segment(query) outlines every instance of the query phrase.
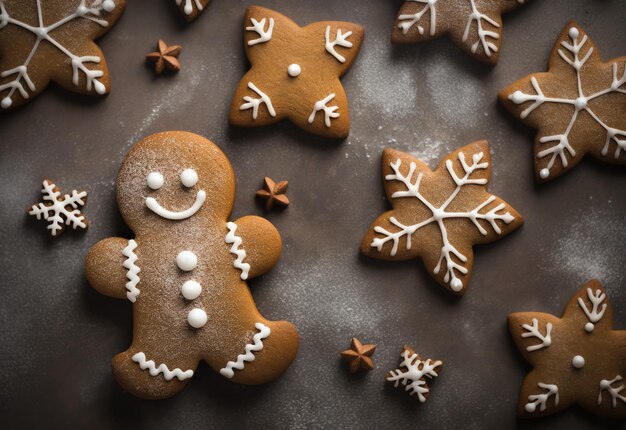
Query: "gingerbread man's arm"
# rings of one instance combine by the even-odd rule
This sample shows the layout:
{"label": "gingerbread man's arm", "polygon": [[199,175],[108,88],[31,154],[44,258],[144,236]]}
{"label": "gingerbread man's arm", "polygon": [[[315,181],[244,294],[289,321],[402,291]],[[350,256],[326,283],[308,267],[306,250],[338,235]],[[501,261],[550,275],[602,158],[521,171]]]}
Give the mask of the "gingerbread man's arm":
{"label": "gingerbread man's arm", "polygon": [[[226,237],[226,241],[233,256],[235,267],[241,271],[242,280],[249,279],[263,274],[270,270],[279,260],[281,253],[282,243],[280,235],[276,229],[270,222],[263,218],[255,216],[246,216],[235,221],[227,223],[228,233]],[[241,259],[242,254],[241,251],[245,251],[245,256]]]}
{"label": "gingerbread man's arm", "polygon": [[126,275],[128,270],[123,266],[127,258],[124,254],[124,250],[129,246],[129,240],[116,237],[111,237],[103,240],[99,242],[90,249],[85,262],[85,274],[90,285],[100,293],[110,297],[123,299],[127,297],[127,291],[125,286],[128,281]]}

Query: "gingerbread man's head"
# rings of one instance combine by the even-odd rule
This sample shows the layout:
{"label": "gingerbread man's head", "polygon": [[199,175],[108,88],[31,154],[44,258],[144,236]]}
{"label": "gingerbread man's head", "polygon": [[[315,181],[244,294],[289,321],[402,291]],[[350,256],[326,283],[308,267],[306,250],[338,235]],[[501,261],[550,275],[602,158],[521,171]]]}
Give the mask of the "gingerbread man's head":
{"label": "gingerbread man's head", "polygon": [[158,133],[147,137],[132,148],[121,167],[118,177],[117,186],[118,205],[127,224],[137,233],[162,229],[180,228],[183,224],[187,230],[191,224],[199,226],[211,220],[226,220],[232,209],[234,197],[234,173],[228,160],[219,148],[200,136],[186,132],[177,131]]}

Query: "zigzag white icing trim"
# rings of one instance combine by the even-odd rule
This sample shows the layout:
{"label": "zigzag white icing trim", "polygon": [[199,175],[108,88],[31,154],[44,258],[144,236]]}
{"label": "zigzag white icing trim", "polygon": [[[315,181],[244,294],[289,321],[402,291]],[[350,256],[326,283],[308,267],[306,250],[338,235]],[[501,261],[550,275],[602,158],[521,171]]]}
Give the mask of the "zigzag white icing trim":
{"label": "zigzag white icing trim", "polygon": [[234,267],[242,271],[241,276],[240,276],[242,280],[246,280],[251,266],[247,263],[242,263],[246,256],[245,250],[239,248],[242,243],[241,237],[235,235],[235,232],[238,226],[233,222],[227,222],[227,228],[229,229],[229,233],[226,235],[225,242],[232,245],[230,252],[231,253],[237,256],[237,258],[234,262]]}
{"label": "zigzag white icing trim", "polygon": [[160,364],[158,368],[155,366],[155,362],[152,360],[146,360],[146,356],[143,352],[139,352],[132,356],[132,361],[138,363],[141,369],[144,370],[148,369],[151,376],[156,376],[161,373],[162,373],[166,381],[170,381],[175,377],[182,381],[191,378],[195,372],[192,370],[183,371],[178,368],[171,370],[164,364]]}
{"label": "zigzag white icing trim", "polygon": [[266,338],[270,335],[270,328],[261,323],[255,323],[255,328],[260,331],[253,338],[253,343],[245,345],[245,354],[239,354],[236,361],[229,361],[226,366],[219,371],[225,377],[231,379],[234,375],[233,369],[242,370],[244,367],[244,362],[251,362],[255,360],[254,352],[263,350],[263,344],[262,340]]}
{"label": "zigzag white icing trim", "polygon": [[140,290],[136,287],[140,280],[140,276],[136,275],[140,272],[140,268],[135,263],[138,259],[137,255],[133,252],[138,246],[136,242],[132,239],[128,241],[128,245],[122,252],[127,259],[123,262],[123,267],[127,269],[127,273],[126,275],[129,280],[125,285],[126,289],[128,290],[127,297],[133,304],[135,302],[137,297],[140,293]]}

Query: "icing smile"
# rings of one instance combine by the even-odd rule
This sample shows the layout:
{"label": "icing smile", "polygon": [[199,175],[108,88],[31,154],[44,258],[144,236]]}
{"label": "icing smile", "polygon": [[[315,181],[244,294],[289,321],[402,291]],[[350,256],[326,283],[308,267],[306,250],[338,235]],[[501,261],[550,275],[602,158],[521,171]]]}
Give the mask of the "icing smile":
{"label": "icing smile", "polygon": [[[172,220],[183,220],[195,215],[205,202],[206,198],[206,194],[204,190],[198,191],[193,205],[185,210],[177,212],[171,211],[164,208],[159,204],[155,198],[151,197],[146,197],[146,206],[156,214],[164,218]],[[180,180],[183,186],[189,188],[195,186],[199,180],[197,173],[192,169],[186,169],[181,173]],[[147,178],[147,186],[153,190],[158,190],[164,185],[164,176],[157,172],[151,172]]]}

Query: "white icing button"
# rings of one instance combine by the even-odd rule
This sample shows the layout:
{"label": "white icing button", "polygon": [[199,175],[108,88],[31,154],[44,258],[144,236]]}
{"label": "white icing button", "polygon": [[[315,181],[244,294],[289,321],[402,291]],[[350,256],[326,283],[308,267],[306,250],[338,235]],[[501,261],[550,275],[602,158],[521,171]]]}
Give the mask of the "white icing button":
{"label": "white icing button", "polygon": [[575,100],[575,108],[580,111],[581,110],[585,109],[587,106],[587,99],[584,97],[580,97]]}
{"label": "white icing button", "polygon": [[525,406],[525,410],[529,413],[534,413],[536,410],[536,404],[534,403],[527,403]]}
{"label": "white icing button", "polygon": [[201,294],[202,290],[201,285],[197,282],[193,280],[188,280],[183,284],[181,288],[181,292],[184,298],[188,300],[194,300]]}
{"label": "white icing button", "polygon": [[197,329],[202,328],[206,323],[208,318],[206,313],[203,309],[195,308],[188,313],[187,320],[190,326]]}
{"label": "white icing button", "polygon": [[301,73],[301,67],[297,64],[292,64],[288,66],[288,72],[289,76],[294,77],[296,77],[300,75]]}
{"label": "white icing button", "polygon": [[7,96],[8,97],[3,98],[0,105],[1,105],[2,108],[7,109],[12,105],[12,100],[11,98]]}
{"label": "white icing button", "polygon": [[113,0],[105,0],[103,4],[103,8],[106,12],[110,12],[115,8],[115,4]]}
{"label": "white icing button", "polygon": [[550,175],[550,171],[546,168],[545,168],[540,171],[540,177],[543,179],[547,179]]}
{"label": "white icing button", "polygon": [[176,263],[179,268],[184,271],[189,271],[194,270],[197,266],[197,256],[193,252],[189,251],[182,251],[177,255],[176,259]]}
{"label": "white icing button", "polygon": [[180,178],[182,184],[186,187],[192,187],[196,185],[199,179],[197,173],[192,169],[186,169],[181,173]]}
{"label": "white icing button", "polygon": [[148,187],[154,190],[157,190],[162,187],[164,183],[164,179],[162,175],[160,173],[156,172],[151,172],[147,177],[147,183]]}
{"label": "white icing button", "polygon": [[593,331],[595,327],[593,323],[590,322],[585,325],[585,330],[589,333],[593,332]]}
{"label": "white icing button", "polygon": [[583,368],[585,364],[585,358],[579,355],[577,355],[573,358],[572,362],[572,366],[577,369],[579,369]]}
{"label": "white icing button", "polygon": [[577,28],[573,27],[569,30],[569,36],[573,39],[577,39],[579,35],[579,32]]}

